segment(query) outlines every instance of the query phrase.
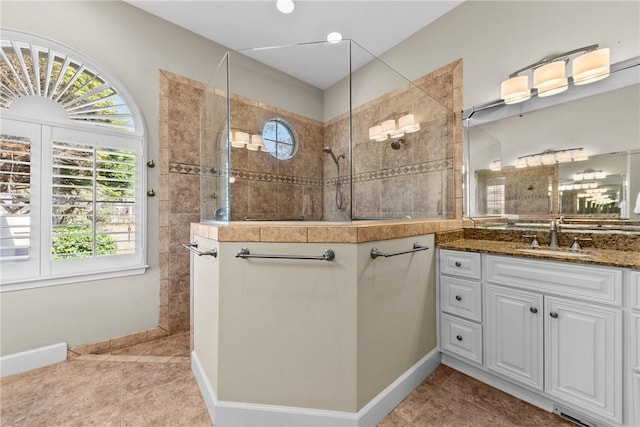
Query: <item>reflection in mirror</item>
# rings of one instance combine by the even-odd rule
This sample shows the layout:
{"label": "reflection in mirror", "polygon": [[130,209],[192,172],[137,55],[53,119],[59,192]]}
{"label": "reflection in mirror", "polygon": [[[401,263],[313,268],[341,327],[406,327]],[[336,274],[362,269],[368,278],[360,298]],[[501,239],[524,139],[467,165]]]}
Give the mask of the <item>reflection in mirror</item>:
{"label": "reflection in mirror", "polygon": [[589,90],[582,93],[583,87],[575,87],[556,97],[538,98],[515,105],[505,105],[498,102],[465,112],[465,169],[469,171],[466,176],[465,215],[471,217],[496,216],[514,218],[521,216],[560,216],[584,218],[640,220],[640,208],[636,211],[636,201],[640,196],[640,74],[638,65],[640,61],[636,58],[623,66],[618,66],[609,78],[590,85]]}

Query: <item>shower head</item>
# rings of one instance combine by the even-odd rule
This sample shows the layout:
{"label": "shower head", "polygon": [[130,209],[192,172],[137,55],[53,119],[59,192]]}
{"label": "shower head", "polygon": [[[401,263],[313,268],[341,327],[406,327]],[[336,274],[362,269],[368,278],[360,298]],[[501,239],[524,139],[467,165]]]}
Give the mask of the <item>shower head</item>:
{"label": "shower head", "polygon": [[[333,159],[337,166],[338,164],[338,159],[335,155],[330,147],[324,147],[323,150],[326,153],[331,155]],[[341,157],[343,157],[342,155]]]}

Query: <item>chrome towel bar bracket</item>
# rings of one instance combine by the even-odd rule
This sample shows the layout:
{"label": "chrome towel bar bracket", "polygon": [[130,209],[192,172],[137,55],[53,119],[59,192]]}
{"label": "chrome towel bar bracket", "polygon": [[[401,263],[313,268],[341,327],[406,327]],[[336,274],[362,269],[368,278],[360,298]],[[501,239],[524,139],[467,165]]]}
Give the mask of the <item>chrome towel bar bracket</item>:
{"label": "chrome towel bar bracket", "polygon": [[427,250],[430,248],[426,246],[421,246],[419,242],[414,242],[412,249],[393,252],[381,252],[376,247],[372,248],[371,253],[371,258],[374,259],[381,256],[384,257],[389,257],[421,251]]}
{"label": "chrome towel bar bracket", "polygon": [[329,249],[323,252],[323,254],[319,256],[295,255],[284,255],[262,254],[251,254],[249,248],[241,248],[241,250],[236,254],[236,258],[244,258],[242,259],[252,258],[282,259],[314,260],[333,261],[335,258],[335,253],[333,250]]}
{"label": "chrome towel bar bracket", "polygon": [[199,256],[207,255],[210,256],[217,257],[217,249],[215,248],[211,249],[211,250],[203,252],[198,250],[197,248],[199,243],[195,242],[194,243],[182,244],[183,247],[193,253]]}

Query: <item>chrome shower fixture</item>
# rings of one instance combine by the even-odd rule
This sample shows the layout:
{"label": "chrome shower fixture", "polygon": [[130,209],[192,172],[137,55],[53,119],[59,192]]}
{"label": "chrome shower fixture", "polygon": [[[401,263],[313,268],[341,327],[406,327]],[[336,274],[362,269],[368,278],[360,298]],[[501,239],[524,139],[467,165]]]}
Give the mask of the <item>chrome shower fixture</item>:
{"label": "chrome shower fixture", "polygon": [[406,140],[403,138],[402,138],[392,141],[390,145],[393,150],[398,150],[400,149],[402,145],[406,143]]}
{"label": "chrome shower fixture", "polygon": [[336,157],[331,148],[329,147],[324,147],[323,150],[324,153],[330,154],[337,167],[337,175],[335,191],[335,202],[337,209],[341,210],[343,205],[342,198],[341,190],[340,171],[340,167],[339,160],[347,157],[343,154]]}
{"label": "chrome shower fixture", "polygon": [[339,159],[344,158],[346,158],[347,157],[343,154],[342,154],[337,157],[335,155],[330,147],[325,147],[323,148],[323,152],[324,152],[331,155],[333,159],[337,166],[339,166]]}

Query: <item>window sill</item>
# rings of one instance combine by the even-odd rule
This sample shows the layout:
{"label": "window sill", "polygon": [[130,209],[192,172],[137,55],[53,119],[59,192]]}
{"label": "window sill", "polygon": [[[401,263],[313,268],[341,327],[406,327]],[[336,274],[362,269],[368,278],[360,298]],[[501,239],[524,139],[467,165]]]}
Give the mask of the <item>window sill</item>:
{"label": "window sill", "polygon": [[37,288],[63,285],[98,280],[140,275],[145,273],[149,266],[147,265],[139,265],[122,269],[63,276],[44,278],[38,278],[23,280],[16,280],[0,284],[0,293],[7,292],[18,291]]}

